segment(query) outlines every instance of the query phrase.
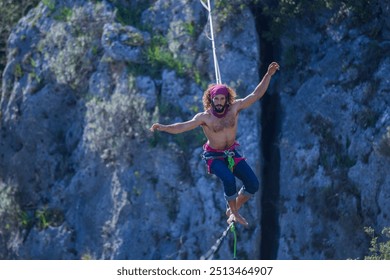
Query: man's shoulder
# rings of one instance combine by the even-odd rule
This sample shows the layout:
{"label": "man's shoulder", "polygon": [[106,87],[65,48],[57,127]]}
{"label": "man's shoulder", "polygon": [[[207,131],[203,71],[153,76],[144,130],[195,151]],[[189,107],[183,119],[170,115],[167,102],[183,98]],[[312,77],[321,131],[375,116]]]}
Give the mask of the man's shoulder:
{"label": "man's shoulder", "polygon": [[195,118],[208,118],[212,115],[211,114],[210,110],[206,110],[206,111],[201,112],[195,115]]}
{"label": "man's shoulder", "polygon": [[240,106],[240,103],[242,103],[243,99],[239,98],[241,99],[237,99],[229,106],[234,107]]}
{"label": "man's shoulder", "polygon": [[205,124],[209,123],[210,117],[211,117],[211,113],[207,110],[202,112],[201,112],[195,115],[193,119],[199,121],[200,121]]}

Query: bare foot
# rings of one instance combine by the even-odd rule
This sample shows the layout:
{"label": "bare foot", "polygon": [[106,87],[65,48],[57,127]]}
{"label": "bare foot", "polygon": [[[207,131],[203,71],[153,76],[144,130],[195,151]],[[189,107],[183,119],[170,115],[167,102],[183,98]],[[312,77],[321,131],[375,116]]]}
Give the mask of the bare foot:
{"label": "bare foot", "polygon": [[[244,195],[240,193],[236,199],[236,204],[237,212],[240,209],[243,204],[247,202],[250,198],[250,196]],[[230,209],[229,205],[227,205],[226,216],[229,217],[232,213]]]}
{"label": "bare foot", "polygon": [[236,222],[240,223],[241,224],[246,227],[249,225],[245,218],[243,217],[238,213],[233,214],[233,212],[229,217],[227,221],[228,224],[232,223],[233,221]]}
{"label": "bare foot", "polygon": [[231,213],[230,207],[229,209],[228,207],[225,213],[227,217],[230,217]]}

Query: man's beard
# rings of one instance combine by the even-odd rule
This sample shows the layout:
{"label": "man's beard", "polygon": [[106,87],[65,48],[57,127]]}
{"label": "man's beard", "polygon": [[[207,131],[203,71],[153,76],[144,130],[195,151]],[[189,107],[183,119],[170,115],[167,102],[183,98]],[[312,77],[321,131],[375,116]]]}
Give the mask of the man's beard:
{"label": "man's beard", "polygon": [[223,106],[221,105],[215,105],[213,101],[212,104],[212,106],[214,111],[217,113],[223,113],[226,107],[227,107],[227,103],[226,102]]}

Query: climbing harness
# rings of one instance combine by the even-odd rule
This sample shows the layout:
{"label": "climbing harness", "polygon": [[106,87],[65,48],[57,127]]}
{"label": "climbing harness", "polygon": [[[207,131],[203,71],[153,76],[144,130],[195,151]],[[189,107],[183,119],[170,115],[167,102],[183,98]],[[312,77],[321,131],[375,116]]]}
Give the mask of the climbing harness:
{"label": "climbing harness", "polygon": [[214,256],[217,252],[219,249],[229,230],[233,233],[234,242],[233,247],[233,259],[237,259],[236,255],[237,251],[237,237],[235,225],[235,222],[231,222],[222,234],[221,236],[209,250],[205,255],[201,256],[200,260],[212,260]]}
{"label": "climbing harness", "polygon": [[214,64],[215,74],[216,80],[216,84],[220,84],[222,83],[221,78],[218,61],[217,59],[216,52],[214,37],[213,25],[212,18],[212,12],[211,7],[210,0],[207,0],[207,4],[201,0],[199,1],[208,12],[208,18],[210,26],[210,37],[209,37],[206,35],[211,42],[212,43],[212,47]]}
{"label": "climbing harness", "polygon": [[228,168],[232,173],[235,165],[234,156],[235,156],[235,152],[230,150],[227,150],[222,153],[216,152],[208,152],[204,153],[201,155],[202,159],[206,161],[207,162],[208,160],[221,159],[227,159],[228,163]]}

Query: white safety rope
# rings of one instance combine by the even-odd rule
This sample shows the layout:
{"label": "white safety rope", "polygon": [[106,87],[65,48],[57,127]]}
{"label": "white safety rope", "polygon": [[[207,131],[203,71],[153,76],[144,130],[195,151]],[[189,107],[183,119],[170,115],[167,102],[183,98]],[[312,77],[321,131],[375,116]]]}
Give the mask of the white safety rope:
{"label": "white safety rope", "polygon": [[215,46],[214,35],[212,19],[212,12],[211,7],[210,0],[207,0],[207,5],[201,0],[200,1],[203,6],[208,12],[208,13],[210,28],[211,37],[207,37],[211,40],[212,44],[212,46],[214,65],[216,81],[216,84],[220,84],[222,83],[221,78],[218,62],[216,54],[216,50]]}

